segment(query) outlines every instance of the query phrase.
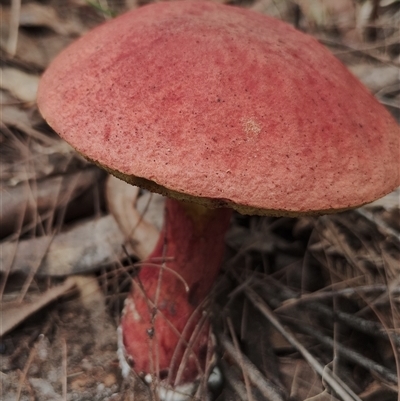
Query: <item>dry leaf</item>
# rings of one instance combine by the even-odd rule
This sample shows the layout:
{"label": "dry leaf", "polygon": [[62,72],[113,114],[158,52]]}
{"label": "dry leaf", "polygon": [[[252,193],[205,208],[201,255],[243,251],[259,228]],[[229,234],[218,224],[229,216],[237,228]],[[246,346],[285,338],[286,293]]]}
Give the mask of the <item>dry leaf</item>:
{"label": "dry leaf", "polygon": [[396,190],[390,193],[384,197],[377,200],[369,204],[364,206],[366,208],[381,207],[387,210],[395,209],[400,207],[400,188],[397,188]]}
{"label": "dry leaf", "polygon": [[39,76],[25,73],[15,68],[11,68],[7,67],[0,70],[0,74],[2,74],[2,78],[0,81],[0,85],[2,89],[5,89],[12,93],[15,97],[22,101],[27,102],[34,102],[36,98],[37,89],[39,81]]}
{"label": "dry leaf", "polygon": [[[21,29],[18,32],[16,53],[14,58],[18,61],[33,68],[45,68],[49,63],[67,44],[71,42],[72,38],[66,36],[62,36],[55,33],[50,35],[48,31],[44,34],[37,34],[33,35]],[[0,6],[0,48],[7,54],[10,24],[10,15],[8,9]]]}
{"label": "dry leaf", "polygon": [[[44,179],[51,175],[64,174],[67,169],[73,167],[73,160],[80,160],[79,165],[81,168],[84,162],[82,158],[64,141],[59,140],[47,141],[30,141],[24,142],[12,137],[10,140],[9,148],[15,149],[15,156],[8,160],[3,160],[5,157],[1,159],[1,178],[3,182],[10,186],[14,186],[29,180],[37,180]],[[27,133],[34,138],[39,139],[37,135],[38,132],[32,129],[28,129]],[[23,123],[17,124],[18,128],[24,129]]]}
{"label": "dry leaf", "polygon": [[142,189],[136,202],[136,208],[141,215],[143,215],[143,218],[156,227],[159,231],[162,229],[164,220],[165,201],[165,197],[159,194],[153,193],[149,191]]}
{"label": "dry leaf", "polygon": [[380,5],[381,7],[385,7],[393,4],[400,1],[400,0],[380,0]]}
{"label": "dry leaf", "polygon": [[10,234],[19,228],[16,223],[22,220],[24,224],[34,221],[38,215],[48,212],[54,212],[54,210],[67,206],[69,202],[75,199],[89,189],[96,182],[100,180],[102,173],[99,169],[91,168],[78,173],[56,176],[34,183],[30,183],[26,182],[13,187],[8,187],[3,184],[0,194],[1,194],[0,220],[2,221],[0,233],[2,237]]}
{"label": "dry leaf", "polygon": [[29,27],[44,27],[52,29],[55,32],[59,34],[64,35],[68,34],[68,30],[62,20],[58,16],[56,10],[52,7],[37,3],[30,2],[26,4],[22,4],[20,13],[19,18],[19,22],[20,26]]}
{"label": "dry leaf", "polygon": [[20,272],[27,274],[37,269],[37,275],[60,276],[89,272],[95,270],[102,266],[107,265],[125,256],[122,247],[124,243],[124,237],[113,217],[109,215],[96,220],[90,220],[65,232],[55,235],[54,238],[46,236],[15,242],[5,242],[0,245],[0,272]]}
{"label": "dry leaf", "polygon": [[321,380],[309,364],[303,360],[296,360],[292,358],[280,358],[280,372],[283,380],[288,388],[290,388],[290,395],[292,399],[304,400],[310,397],[320,394],[324,389],[322,385]]}
{"label": "dry leaf", "polygon": [[[36,343],[29,349],[32,340],[26,341],[22,331],[16,331],[5,337],[4,344],[11,343],[21,345],[23,362],[20,370],[15,367],[15,354],[2,354],[3,365],[10,367],[2,373],[0,394],[6,395],[5,400],[15,401],[23,385],[20,401],[33,399],[43,401],[59,401],[51,389],[55,389],[58,394],[62,394],[61,383],[65,383],[67,395],[60,399],[89,400],[120,400],[119,393],[120,378],[118,364],[116,360],[117,337],[115,325],[104,306],[105,298],[92,277],[71,277],[81,292],[80,297],[69,297],[57,311],[55,318],[39,320],[31,323],[35,327],[26,335]],[[51,335],[46,327],[45,321],[51,321]],[[29,353],[30,359],[26,362]],[[26,369],[24,373],[20,371]]]}
{"label": "dry leaf", "polygon": [[[2,105],[1,109],[2,117],[2,122],[9,126],[14,126],[18,124],[22,124],[30,126],[31,122],[28,116],[27,109],[22,109],[14,105]],[[11,99],[16,100],[10,96],[10,98],[3,101],[3,104],[10,103],[12,102]],[[4,94],[7,92],[3,92]]]}
{"label": "dry leaf", "polygon": [[388,86],[395,85],[398,83],[400,74],[400,68],[392,65],[374,65],[363,63],[355,65],[349,67],[350,71],[359,78],[362,83],[369,88],[372,92],[376,92]]}
{"label": "dry leaf", "polygon": [[147,258],[151,253],[155,247],[159,237],[159,231],[153,224],[149,223],[139,211],[135,207],[137,197],[139,193],[139,188],[131,185],[113,176],[109,176],[106,185],[106,194],[109,210],[114,217],[125,237],[130,243],[135,254],[142,260]]}
{"label": "dry leaf", "polygon": [[25,301],[17,304],[13,303],[2,303],[0,312],[2,317],[0,328],[0,337],[7,333],[34,313],[43,307],[69,291],[75,286],[75,280],[72,278],[68,278],[62,285],[56,286],[48,290],[44,293],[33,297],[29,302]]}
{"label": "dry leaf", "polygon": [[336,29],[347,39],[359,41],[361,38],[357,30],[357,11],[353,0],[295,0],[305,17],[309,29],[314,30],[318,28],[327,29]]}
{"label": "dry leaf", "polygon": [[372,1],[368,0],[358,5],[358,8],[356,14],[356,21],[357,27],[363,29],[369,25],[371,23],[374,11],[374,5]]}
{"label": "dry leaf", "polygon": [[[62,142],[58,139],[52,138],[44,133],[32,127],[35,123],[39,123],[43,120],[36,115],[32,116],[32,108],[27,108],[23,109],[15,105],[11,104],[15,102],[15,98],[9,99],[4,101],[3,104],[8,103],[11,105],[2,106],[1,110],[3,123],[9,127],[13,127],[43,144],[58,148]],[[3,175],[2,180],[8,180]],[[7,92],[2,91],[3,94]]]}
{"label": "dry leaf", "polygon": [[259,0],[254,2],[250,7],[251,10],[265,14],[284,20],[288,21],[291,16],[290,16],[292,9],[292,2],[288,1],[276,0]]}
{"label": "dry leaf", "polygon": [[375,380],[370,383],[368,387],[360,394],[360,398],[364,401],[389,401],[393,400],[396,396],[396,389],[390,388],[382,383]]}
{"label": "dry leaf", "polygon": [[355,27],[355,11],[354,2],[351,0],[296,0],[296,2],[307,19],[308,23],[313,26],[328,27],[335,26],[341,30],[349,29]]}
{"label": "dry leaf", "polygon": [[[125,237],[111,215],[95,220],[91,220],[54,236],[45,236],[17,242],[5,242],[0,245],[0,271],[21,272],[28,274],[33,270],[37,270],[37,274],[41,275],[60,276],[96,270],[100,266],[106,265],[125,256],[122,246],[125,242]],[[119,203],[119,211],[124,211],[119,216],[125,224],[123,229],[130,233],[131,228],[137,226],[131,239],[133,245],[128,247],[128,251],[133,254],[137,254],[144,258],[151,252],[159,236],[159,232],[153,225],[142,219],[139,213],[130,202],[133,198],[125,197],[120,198],[119,193],[118,199],[114,197],[113,201],[121,201],[126,207],[125,211]],[[54,206],[57,201],[64,205],[70,198],[71,185],[66,186],[63,191],[59,192],[54,182],[51,186],[47,179],[42,191],[35,193],[40,196],[30,205],[35,209],[39,205],[41,210],[45,207]],[[15,199],[16,193],[11,191],[6,194],[9,201],[5,203],[3,220],[10,218],[10,224],[17,218],[23,206]],[[17,187],[17,192],[22,190],[20,198],[26,202],[28,198],[23,195],[23,188]],[[125,184],[125,190],[135,192],[137,188]],[[84,176],[83,183],[92,183]],[[60,182],[60,176],[52,179]]]}

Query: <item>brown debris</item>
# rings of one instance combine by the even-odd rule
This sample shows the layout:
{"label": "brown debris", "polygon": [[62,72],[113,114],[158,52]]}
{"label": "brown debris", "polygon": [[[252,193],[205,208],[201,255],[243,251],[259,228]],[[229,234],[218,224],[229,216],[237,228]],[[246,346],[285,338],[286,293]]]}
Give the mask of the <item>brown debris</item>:
{"label": "brown debris", "polygon": [[[122,379],[116,354],[116,329],[123,300],[136,269],[136,257],[144,257],[158,233],[162,220],[156,199],[143,192],[136,202],[137,190],[128,187],[109,192],[110,210],[106,208],[102,173],[90,167],[65,144],[57,139],[39,115],[34,100],[36,83],[41,72],[61,49],[95,25],[126,9],[141,6],[145,1],[127,0],[21,2],[14,0],[3,4],[0,25],[0,46],[4,54],[0,134],[1,201],[0,288],[3,319],[1,353],[2,366],[0,392],[5,400],[67,400],[154,401],[149,388],[137,377]],[[237,216],[227,238],[226,274],[222,275],[214,293],[217,304],[211,311],[218,342],[218,364],[225,378],[222,388],[216,390],[215,399],[221,401],[288,399],[295,401],[330,401],[334,400],[393,401],[398,399],[400,307],[400,254],[399,191],[367,207],[335,216],[294,220]],[[400,2],[395,0],[336,1],[324,0],[254,0],[237,4],[281,18],[313,34],[331,49],[398,119],[400,94],[398,79],[400,56],[398,45]],[[64,281],[59,276],[72,276]]]}

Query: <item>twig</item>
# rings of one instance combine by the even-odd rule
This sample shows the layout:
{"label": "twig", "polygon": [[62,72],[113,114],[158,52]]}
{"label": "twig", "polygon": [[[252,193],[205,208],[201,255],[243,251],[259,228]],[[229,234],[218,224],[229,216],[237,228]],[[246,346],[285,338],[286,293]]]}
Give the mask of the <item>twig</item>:
{"label": "twig", "polygon": [[29,369],[34,358],[36,354],[38,345],[42,340],[44,337],[43,333],[42,335],[41,333],[38,340],[30,351],[29,356],[25,365],[24,369],[20,378],[16,397],[15,400],[18,401],[20,400],[23,384],[26,379]]}
{"label": "twig", "polygon": [[[276,385],[271,382],[263,376],[247,357],[237,350],[233,344],[229,340],[225,335],[219,333],[218,337],[219,341],[225,350],[238,366],[243,366],[247,374],[253,385],[257,387],[263,395],[267,399],[271,401],[283,401],[286,399],[282,393],[282,391],[276,387]],[[348,398],[348,400],[355,401],[353,400],[362,401],[357,398],[353,399]]]}
{"label": "twig", "polygon": [[20,292],[18,300],[20,302],[22,302],[26,295],[32,282],[33,281],[38,270],[50,247],[54,237],[48,236],[50,237],[46,237],[45,245],[42,252],[37,260],[33,265],[31,271],[29,272],[21,289]]}
{"label": "twig", "polygon": [[16,128],[31,137],[41,142],[45,145],[49,146],[53,146],[60,141],[51,137],[32,127],[21,121],[11,118],[11,119],[4,115],[2,123],[7,125],[12,126]]}
{"label": "twig", "polygon": [[314,370],[318,373],[343,401],[362,401],[342,380],[334,375],[328,367],[323,367],[316,359],[288,330],[284,328],[274,315],[270,308],[265,303],[254,291],[248,288],[245,291],[246,296],[251,300],[254,305],[273,325],[284,337],[291,345],[295,347]]}
{"label": "twig", "polygon": [[[331,286],[333,289],[328,292],[326,289],[316,292],[299,296],[300,297],[291,298],[283,302],[282,306],[278,307],[279,311],[285,310],[304,303],[319,301],[320,300],[331,299],[338,296],[351,296],[361,294],[370,294],[383,293],[388,291],[388,286],[381,284],[376,284],[370,285],[359,286],[347,288],[335,289]],[[395,295],[400,295],[400,287],[395,287],[390,290],[390,294]]]}
{"label": "twig", "polygon": [[334,347],[336,350],[336,352],[344,358],[353,362],[360,366],[361,366],[368,370],[376,372],[384,378],[389,382],[396,384],[398,383],[398,379],[396,374],[390,370],[383,366],[368,358],[367,358],[351,349],[335,341],[331,338],[320,333],[314,327],[310,327],[305,325],[297,326],[297,329],[317,339],[321,343],[326,345],[333,349]]}
{"label": "twig", "polygon": [[333,53],[337,56],[341,54],[352,53],[361,53],[362,55],[366,55],[382,63],[397,66],[399,66],[398,62],[392,60],[388,57],[383,56],[380,52],[374,50],[381,47],[387,47],[389,44],[398,42],[398,39],[396,35],[393,35],[393,38],[386,38],[384,42],[383,41],[377,44],[360,46],[356,47],[346,44],[342,42],[338,42],[329,38],[323,37],[319,35],[314,35],[318,41],[328,47],[333,45],[336,46],[340,46],[344,49],[340,51],[336,51]]}
{"label": "twig", "polygon": [[67,401],[67,344],[65,338],[63,338],[62,341],[62,368],[63,372],[62,389],[62,393],[64,401]]}
{"label": "twig", "polygon": [[[333,311],[324,305],[317,303],[307,303],[305,307],[312,310],[317,311],[331,318],[336,318],[347,324],[349,326],[364,333],[365,333],[387,339],[389,337],[396,345],[400,345],[400,336],[396,333],[387,333],[380,324],[376,322],[371,322],[362,318],[339,311]],[[397,377],[393,372],[371,360],[340,344],[336,344],[332,339],[316,332],[314,328],[309,328],[303,325],[297,329],[299,329],[316,338],[323,343],[332,347],[336,347],[338,352],[344,357],[350,360],[367,369],[375,371],[384,377],[390,382],[397,383]],[[294,291],[288,289],[288,295],[292,294],[293,297],[297,297]]]}
{"label": "twig", "polygon": [[238,372],[230,366],[223,360],[221,362],[221,366],[223,370],[224,379],[226,380],[238,396],[241,401],[248,401],[248,398],[245,387],[242,382]]}
{"label": "twig", "polygon": [[[299,305],[308,301],[303,307],[320,313],[330,318],[331,320],[336,319],[361,332],[374,336],[386,339],[390,337],[396,345],[400,345],[400,334],[394,333],[389,333],[380,323],[364,319],[355,315],[336,310],[334,311],[325,305],[315,301],[321,298],[333,298],[338,295],[350,295],[361,292],[369,292],[374,289],[380,292],[388,291],[388,287],[383,285],[379,286],[365,286],[343,289],[335,291],[310,294],[300,297],[300,294],[288,288],[283,288],[279,286],[281,295],[287,299],[281,304],[275,300],[271,300],[275,312],[281,312]],[[389,292],[394,295],[400,288],[395,287],[394,290]],[[271,282],[274,279],[268,278]]]}
{"label": "twig", "polygon": [[[252,395],[251,388],[248,375],[247,370],[244,365],[244,359],[243,355],[240,351],[240,348],[236,337],[231,319],[228,316],[226,320],[233,343],[234,349],[235,349],[235,353],[237,356],[237,361],[239,366],[240,366],[245,384],[246,393],[248,401],[253,401],[253,397]],[[226,350],[227,345],[223,344]],[[232,344],[231,344],[227,346],[229,348]]]}
{"label": "twig", "polygon": [[[328,216],[321,216],[318,220],[328,231],[332,235],[328,239],[329,242],[343,254],[349,264],[353,267],[355,271],[360,270],[363,274],[367,273],[362,265],[358,261],[358,256],[350,246],[346,242],[341,240],[340,236],[340,232],[337,227]],[[323,232],[321,232],[321,236],[326,238]]]}
{"label": "twig", "polygon": [[354,315],[355,314],[350,314],[337,310],[333,311],[328,307],[322,304],[318,303],[311,303],[307,305],[307,309],[311,309],[331,318],[339,320],[351,327],[361,332],[365,333],[369,335],[376,336],[386,339],[389,335],[396,345],[400,346],[400,334],[394,333],[389,334],[388,332],[384,330],[381,324],[377,322],[367,320]]}
{"label": "twig", "polygon": [[400,233],[395,230],[386,223],[380,218],[364,208],[359,208],[355,210],[357,211],[356,212],[366,219],[375,224],[382,233],[389,236],[393,237],[399,241],[400,241]]}
{"label": "twig", "polygon": [[6,48],[7,48],[7,51],[11,57],[14,57],[16,53],[18,41],[18,36],[20,16],[21,4],[21,0],[12,0],[11,3],[10,22],[9,31],[9,35]]}
{"label": "twig", "polygon": [[[287,288],[287,294],[283,295],[290,298],[286,301],[284,301],[282,305],[274,304],[275,312],[279,311],[280,312],[303,304],[304,308],[318,312],[330,318],[331,320],[336,319],[361,332],[374,336],[386,339],[390,336],[396,345],[400,345],[400,334],[394,333],[388,333],[380,323],[374,321],[370,321],[354,315],[343,312],[339,310],[334,311],[330,308],[323,304],[315,301],[322,298],[323,299],[329,296],[329,298],[333,298],[338,295],[351,295],[359,292],[358,289],[364,289],[364,291],[371,291],[375,286],[364,286],[352,288],[344,289],[327,293],[314,293],[300,298],[299,294]],[[380,287],[381,292],[388,291],[388,286],[376,286],[376,287]],[[398,291],[391,291],[392,295]],[[400,290],[400,288],[395,288],[395,290]]]}

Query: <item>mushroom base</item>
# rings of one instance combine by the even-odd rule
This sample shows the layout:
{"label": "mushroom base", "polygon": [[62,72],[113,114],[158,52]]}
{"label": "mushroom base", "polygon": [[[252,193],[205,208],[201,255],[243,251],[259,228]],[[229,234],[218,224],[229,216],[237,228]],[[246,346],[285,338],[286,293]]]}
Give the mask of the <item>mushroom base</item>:
{"label": "mushroom base", "polygon": [[208,317],[204,311],[205,300],[219,272],[225,249],[224,238],[232,213],[230,209],[210,209],[191,203],[170,199],[166,200],[165,223],[156,248],[147,260],[143,262],[141,270],[126,301],[121,323],[123,340],[126,354],[136,372],[147,380],[151,377],[153,383],[161,380],[169,385],[176,386],[195,381],[205,371],[207,359],[209,357],[208,346],[210,342]]}

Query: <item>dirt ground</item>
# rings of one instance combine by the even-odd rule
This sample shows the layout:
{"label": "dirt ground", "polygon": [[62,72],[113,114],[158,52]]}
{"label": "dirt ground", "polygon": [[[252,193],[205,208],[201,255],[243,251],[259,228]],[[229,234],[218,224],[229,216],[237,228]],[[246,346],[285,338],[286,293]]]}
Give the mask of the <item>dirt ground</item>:
{"label": "dirt ground", "polygon": [[[115,218],[106,205],[107,175],[81,158],[48,127],[39,114],[35,101],[39,77],[53,58],[68,44],[104,21],[148,2],[137,0],[46,0],[38,1],[1,0],[1,41],[2,57],[0,148],[1,183],[0,232],[0,295],[1,299],[0,394],[3,401],[153,400],[154,392],[139,379],[122,377],[117,356],[117,328],[123,303],[137,269],[132,249],[144,243],[134,239],[124,247],[125,237],[117,221],[144,218],[143,234],[153,238],[162,223],[162,198],[137,190],[121,188],[122,201],[137,206]],[[254,400],[329,401],[336,400],[399,401],[398,384],[400,372],[400,192],[396,191],[368,206],[336,215],[293,219],[236,215],[226,238],[227,248],[224,268],[210,298],[209,311],[217,344],[217,365],[223,376],[222,385],[202,387],[196,399],[225,401]],[[400,122],[400,47],[399,43],[400,0],[249,0],[230,3],[282,19],[313,35],[347,65]]]}

